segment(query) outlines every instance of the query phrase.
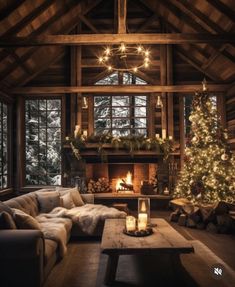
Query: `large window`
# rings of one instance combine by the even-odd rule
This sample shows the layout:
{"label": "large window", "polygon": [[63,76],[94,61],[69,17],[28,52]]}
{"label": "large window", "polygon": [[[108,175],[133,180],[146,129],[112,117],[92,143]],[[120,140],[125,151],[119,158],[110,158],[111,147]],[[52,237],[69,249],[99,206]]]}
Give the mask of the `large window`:
{"label": "large window", "polygon": [[8,107],[4,103],[0,102],[0,189],[3,189],[8,187]]}
{"label": "large window", "polygon": [[[118,136],[137,135],[147,135],[147,96],[143,95],[118,95],[108,96],[94,96],[94,130],[95,134],[112,133],[110,134]],[[147,82],[133,74],[129,72],[125,72],[121,73],[116,71],[106,77],[100,80],[95,83],[97,85],[116,85],[120,84],[125,85],[146,85]]]}
{"label": "large window", "polygon": [[61,185],[61,99],[33,99],[31,100],[26,100],[25,107],[25,124],[26,156],[26,185]]}
{"label": "large window", "polygon": [[94,126],[95,134],[110,133],[113,135],[121,136],[134,135],[147,135],[147,95],[122,95],[118,96],[94,96]]}

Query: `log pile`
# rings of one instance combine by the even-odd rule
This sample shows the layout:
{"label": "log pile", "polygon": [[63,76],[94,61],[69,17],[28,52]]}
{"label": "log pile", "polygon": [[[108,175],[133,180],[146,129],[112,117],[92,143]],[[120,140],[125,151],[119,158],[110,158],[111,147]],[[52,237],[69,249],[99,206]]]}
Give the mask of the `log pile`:
{"label": "log pile", "polygon": [[95,181],[91,179],[89,180],[87,188],[88,189],[88,193],[104,193],[111,192],[111,190],[109,182],[107,178],[101,177],[103,178],[100,178],[96,181]]}
{"label": "log pile", "polygon": [[194,205],[185,198],[175,199],[170,202],[170,206],[173,210],[170,216],[170,221],[177,222],[181,226],[186,226],[191,228],[204,229],[212,233],[235,233],[235,205],[221,201],[215,204],[202,205]]}

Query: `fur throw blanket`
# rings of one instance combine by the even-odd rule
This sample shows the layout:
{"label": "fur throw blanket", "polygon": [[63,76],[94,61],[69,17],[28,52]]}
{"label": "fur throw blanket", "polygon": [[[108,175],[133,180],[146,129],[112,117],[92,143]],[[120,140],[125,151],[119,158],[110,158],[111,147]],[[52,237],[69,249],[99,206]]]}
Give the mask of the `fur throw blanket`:
{"label": "fur throw blanket", "polygon": [[58,248],[60,257],[63,258],[64,256],[67,252],[67,246],[66,246],[68,238],[68,233],[67,228],[69,232],[72,227],[72,223],[70,219],[66,218],[48,218],[46,215],[48,214],[40,214],[40,215],[36,217],[36,218],[40,225],[40,229],[43,233],[45,239],[49,239],[57,242],[58,244]]}
{"label": "fur throw blanket", "polygon": [[66,209],[62,207],[58,207],[54,208],[51,212],[47,214],[42,214],[47,218],[52,218],[65,217],[69,218],[75,223],[79,225],[83,232],[88,233],[86,234],[91,235],[94,231],[99,221],[104,221],[105,219],[116,218],[124,218],[126,217],[126,213],[122,211],[117,210],[116,208],[108,207],[103,205],[95,204],[85,204],[85,205],[77,207],[70,209]]}

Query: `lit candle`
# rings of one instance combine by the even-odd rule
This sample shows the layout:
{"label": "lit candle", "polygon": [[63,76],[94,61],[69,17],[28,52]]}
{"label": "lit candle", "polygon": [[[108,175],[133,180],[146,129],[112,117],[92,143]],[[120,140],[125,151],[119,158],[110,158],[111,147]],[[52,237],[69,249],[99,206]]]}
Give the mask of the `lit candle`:
{"label": "lit candle", "polygon": [[135,217],[131,216],[127,216],[126,219],[126,230],[129,231],[135,231],[136,227],[136,221]]}
{"label": "lit candle", "polygon": [[78,130],[79,132],[80,126],[81,125],[75,125],[75,130]]}
{"label": "lit candle", "polygon": [[74,136],[76,138],[78,134],[80,129],[80,125],[75,125]]}
{"label": "lit candle", "polygon": [[166,186],[163,192],[164,195],[169,195],[169,191],[167,187]]}
{"label": "lit candle", "polygon": [[88,135],[88,131],[86,130],[83,131],[83,136],[86,138]]}
{"label": "lit candle", "polygon": [[162,139],[166,139],[166,129],[162,129]]}
{"label": "lit candle", "polygon": [[171,136],[169,136],[169,140],[173,140],[173,137]]}
{"label": "lit candle", "polygon": [[67,135],[65,139],[67,141],[69,141],[69,137]]}
{"label": "lit candle", "polygon": [[155,134],[155,138],[158,139],[160,138],[160,134]]}
{"label": "lit candle", "polygon": [[147,226],[147,214],[145,213],[139,213],[138,216],[138,228],[139,232],[141,230],[146,230]]}

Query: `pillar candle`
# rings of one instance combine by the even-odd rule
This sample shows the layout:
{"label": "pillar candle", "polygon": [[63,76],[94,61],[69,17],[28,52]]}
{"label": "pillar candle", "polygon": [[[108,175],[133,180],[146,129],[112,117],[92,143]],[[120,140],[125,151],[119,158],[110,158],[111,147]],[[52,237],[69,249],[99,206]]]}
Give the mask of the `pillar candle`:
{"label": "pillar candle", "polygon": [[138,216],[138,228],[139,232],[141,230],[146,230],[147,226],[147,214],[145,213],[139,213]]}
{"label": "pillar candle", "polygon": [[162,129],[162,139],[166,139],[166,129]]}
{"label": "pillar candle", "polygon": [[136,227],[136,221],[135,217],[131,216],[127,216],[126,219],[126,230],[129,231],[135,231]]}
{"label": "pillar candle", "polygon": [[88,131],[86,130],[83,131],[83,136],[86,138],[88,135]]}
{"label": "pillar candle", "polygon": [[173,140],[173,137],[171,136],[169,136],[169,140]]}
{"label": "pillar candle", "polygon": [[155,134],[155,138],[158,139],[160,138],[160,135],[159,134]]}

